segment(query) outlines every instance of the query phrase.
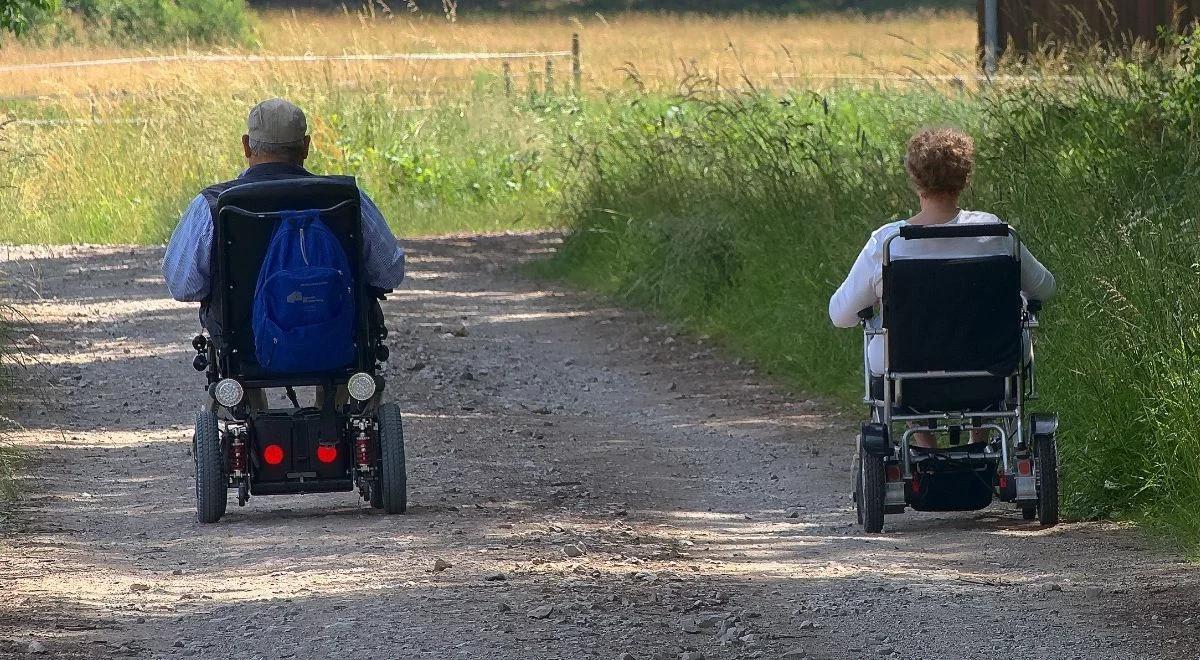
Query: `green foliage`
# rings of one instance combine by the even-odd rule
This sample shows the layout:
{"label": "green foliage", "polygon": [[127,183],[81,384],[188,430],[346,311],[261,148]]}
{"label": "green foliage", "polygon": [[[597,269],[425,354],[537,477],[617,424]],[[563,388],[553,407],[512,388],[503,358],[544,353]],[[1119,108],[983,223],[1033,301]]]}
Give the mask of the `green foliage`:
{"label": "green foliage", "polygon": [[29,35],[34,39],[42,41],[84,43],[163,44],[189,43],[194,44],[237,44],[248,40],[251,33],[250,18],[244,0],[65,0],[62,13],[56,9],[41,12],[34,22],[38,28]]}
{"label": "green foliage", "polygon": [[0,0],[0,31],[7,31],[19,36],[27,32],[36,22],[39,17],[56,12],[59,6],[58,0]]}
{"label": "green foliage", "polygon": [[1081,68],[1074,83],[1049,82],[950,95],[931,90],[862,92],[668,102],[639,100],[623,109],[585,150],[586,175],[571,197],[571,233],[552,271],[683,320],[755,356],[764,366],[808,388],[853,401],[861,388],[861,335],[832,329],[825,314],[827,302],[872,228],[912,212],[916,203],[904,177],[901,157],[905,138],[923,124],[955,124],[970,130],[979,141],[979,173],[965,205],[995,212],[1014,224],[1060,280],[1060,294],[1044,314],[1039,356],[1043,397],[1037,408],[1061,412],[1066,505],[1076,517],[1123,516],[1161,526],[1193,546],[1200,541],[1200,381],[1200,298],[1194,291],[1200,272],[1200,248],[1194,240],[1200,203],[1200,135],[1195,111],[1200,89],[1191,39],[1172,57]]}

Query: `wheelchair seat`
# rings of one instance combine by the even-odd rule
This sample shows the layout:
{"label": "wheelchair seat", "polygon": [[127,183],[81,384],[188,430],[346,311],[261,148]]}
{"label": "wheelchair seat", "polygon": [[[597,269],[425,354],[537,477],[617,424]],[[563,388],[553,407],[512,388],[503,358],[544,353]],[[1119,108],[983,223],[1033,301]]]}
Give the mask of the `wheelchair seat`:
{"label": "wheelchair seat", "polygon": [[[897,388],[893,385],[891,400],[904,402],[894,407],[897,412],[914,414],[951,412],[963,410],[984,411],[995,411],[1010,396],[1009,379],[1002,377],[977,377],[928,380],[912,380],[905,382],[900,393],[895,392]],[[870,396],[875,400],[884,400],[884,377],[872,376],[870,386]]]}
{"label": "wheelchair seat", "polygon": [[884,265],[882,325],[886,332],[889,377],[879,377],[872,387],[883,400],[883,380],[892,381],[891,402],[922,412],[994,409],[1010,396],[1009,380],[1018,371],[1023,351],[1022,337],[1023,303],[1020,293],[1020,264],[1011,255],[954,259],[901,259]]}
{"label": "wheelchair seat", "polygon": [[[307,384],[315,379],[345,379],[355,372],[370,371],[374,363],[374,346],[370,310],[375,303],[364,282],[361,260],[360,194],[353,177],[309,176],[254,182],[232,187],[218,196],[213,245],[214,272],[210,313],[216,316],[218,332],[214,333],[220,376],[245,378],[247,387]],[[332,231],[344,250],[354,283],[356,358],[346,369],[324,374],[275,374],[257,365],[251,319],[256,284],[265,253],[275,231],[280,211],[320,209],[321,220]]]}

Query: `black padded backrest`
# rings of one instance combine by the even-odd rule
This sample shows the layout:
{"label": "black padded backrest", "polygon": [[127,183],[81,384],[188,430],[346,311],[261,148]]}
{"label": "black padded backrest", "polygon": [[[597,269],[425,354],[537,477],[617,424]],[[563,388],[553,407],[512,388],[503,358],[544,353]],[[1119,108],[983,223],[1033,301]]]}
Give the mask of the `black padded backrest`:
{"label": "black padded backrest", "polygon": [[279,222],[278,212],[321,209],[321,219],[337,237],[346,254],[355,283],[359,346],[367,346],[362,338],[367,326],[362,320],[369,303],[362,277],[361,245],[360,193],[352,177],[324,177],[311,176],[248,183],[228,189],[218,197],[214,241],[214,309],[220,316],[223,335],[219,343],[243,358],[232,363],[233,369],[254,355],[251,313],[257,279],[268,245]]}
{"label": "black padded backrest", "polygon": [[883,324],[887,331],[889,367],[894,372],[955,371],[987,371],[997,376],[1013,374],[1020,362],[1022,351],[1021,325],[1020,263],[1010,255],[955,259],[902,259],[893,261],[883,267]]}

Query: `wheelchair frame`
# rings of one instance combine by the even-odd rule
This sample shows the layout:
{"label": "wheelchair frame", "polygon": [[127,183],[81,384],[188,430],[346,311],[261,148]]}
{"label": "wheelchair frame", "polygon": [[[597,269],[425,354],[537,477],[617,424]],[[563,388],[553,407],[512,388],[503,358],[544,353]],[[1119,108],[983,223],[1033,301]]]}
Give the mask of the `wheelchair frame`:
{"label": "wheelchair frame", "polygon": [[[873,327],[874,307],[859,312],[863,334],[864,401],[869,407],[872,421],[862,425],[855,460],[855,498],[859,521],[869,533],[882,531],[884,514],[900,514],[912,505],[919,464],[930,461],[959,466],[983,465],[995,468],[996,478],[992,498],[1015,503],[1028,521],[1036,515],[1046,526],[1058,523],[1056,415],[1032,415],[1027,426],[1025,401],[1038,399],[1033,335],[1038,326],[1039,301],[1027,301],[1021,323],[1022,341],[1028,348],[1014,372],[1004,377],[1005,393],[996,410],[957,410],[945,412],[899,411],[903,403],[903,382],[912,380],[998,377],[989,371],[924,371],[894,372],[891,367],[891,352],[881,304],[878,327]],[[882,258],[884,267],[892,262],[891,247],[896,239],[964,238],[1007,235],[1012,240],[1012,257],[1020,267],[1022,243],[1016,231],[1004,223],[995,224],[905,227],[884,241]],[[928,449],[915,456],[909,444],[913,435],[921,432],[950,435],[954,446],[948,449]],[[883,349],[882,399],[873,395],[869,352],[871,340],[881,336]],[[958,449],[957,441],[963,432],[984,431],[998,435],[998,454],[993,448],[994,438],[979,448],[969,442]],[[906,424],[897,442],[892,441],[894,425]],[[870,488],[871,481],[883,478],[883,489]]]}

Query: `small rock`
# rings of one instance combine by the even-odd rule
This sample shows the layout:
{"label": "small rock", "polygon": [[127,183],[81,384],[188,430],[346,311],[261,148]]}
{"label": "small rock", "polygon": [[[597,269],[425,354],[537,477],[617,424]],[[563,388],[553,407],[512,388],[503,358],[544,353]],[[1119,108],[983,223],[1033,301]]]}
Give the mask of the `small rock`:
{"label": "small rock", "polygon": [[810,629],[815,628],[815,623],[810,620],[804,620],[799,624],[798,628],[803,630],[804,629]]}
{"label": "small rock", "polygon": [[435,560],[433,567],[433,572],[440,572],[452,567],[451,563],[441,558]]}
{"label": "small rock", "polygon": [[48,653],[47,647],[39,641],[33,640],[28,645],[27,652],[31,654],[44,654]]}
{"label": "small rock", "polygon": [[585,553],[585,547],[581,544],[568,544],[563,547],[563,551],[566,556],[574,558],[583,556]]}
{"label": "small rock", "polygon": [[1049,583],[1045,585],[1044,590],[1048,592],[1059,592],[1063,591],[1062,585],[1058,583]]}
{"label": "small rock", "polygon": [[687,620],[682,624],[681,628],[684,633],[693,634],[697,634],[701,632],[701,628],[695,621],[691,620]]}
{"label": "small rock", "polygon": [[702,652],[698,651],[688,651],[680,653],[679,660],[705,660],[705,656]]}
{"label": "small rock", "polygon": [[890,655],[895,653],[895,648],[891,646],[880,646],[876,651],[876,655]]}
{"label": "small rock", "polygon": [[555,608],[551,605],[544,605],[530,610],[527,614],[528,618],[541,620],[549,617],[553,612]]}
{"label": "small rock", "polygon": [[498,612],[505,613],[511,611],[511,607],[507,603],[501,602],[497,604],[497,608]]}
{"label": "small rock", "polygon": [[139,583],[130,584],[129,591],[134,592],[145,592],[150,590],[151,586],[147,584]]}
{"label": "small rock", "polygon": [[176,640],[173,644],[174,649],[175,648],[182,648],[186,645],[185,644],[183,640]]}
{"label": "small rock", "polygon": [[786,652],[781,656],[781,660],[807,660],[808,656],[804,650],[797,648]]}
{"label": "small rock", "polygon": [[627,652],[621,654],[618,658],[618,660],[637,660],[633,654]]}
{"label": "small rock", "polygon": [[30,333],[25,339],[23,343],[27,346],[33,347],[42,345],[40,338],[35,334]]}
{"label": "small rock", "polygon": [[506,580],[506,575],[500,571],[495,573],[491,573],[483,577],[485,581],[502,581]]}

